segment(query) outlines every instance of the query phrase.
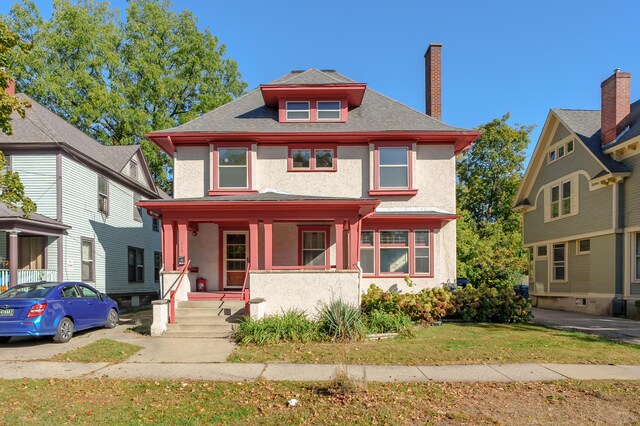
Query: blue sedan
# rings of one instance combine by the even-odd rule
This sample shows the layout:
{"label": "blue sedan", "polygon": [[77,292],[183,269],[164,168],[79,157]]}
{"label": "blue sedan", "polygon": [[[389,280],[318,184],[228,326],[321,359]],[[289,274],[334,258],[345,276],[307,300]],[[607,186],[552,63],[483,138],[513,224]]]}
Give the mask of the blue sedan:
{"label": "blue sedan", "polygon": [[0,294],[0,343],[6,343],[14,336],[52,336],[55,343],[65,343],[70,340],[74,332],[95,327],[115,328],[119,319],[119,311],[117,302],[88,285],[77,282],[41,282],[18,285]]}

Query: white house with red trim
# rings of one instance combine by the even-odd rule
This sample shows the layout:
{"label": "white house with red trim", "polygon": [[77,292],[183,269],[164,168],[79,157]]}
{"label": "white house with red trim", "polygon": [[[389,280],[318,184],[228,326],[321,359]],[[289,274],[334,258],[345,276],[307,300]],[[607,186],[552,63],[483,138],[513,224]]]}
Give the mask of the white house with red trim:
{"label": "white house with red trim", "polygon": [[[314,314],[320,302],[338,298],[355,303],[370,284],[412,292],[439,285],[456,277],[456,201],[455,156],[470,146],[480,133],[450,126],[440,121],[440,45],[431,45],[425,56],[427,72],[427,115],[412,109],[334,71],[313,69],[294,71],[186,124],[145,135],[174,158],[174,200],[147,200],[138,204],[163,220],[163,296],[177,300],[228,299],[260,300],[260,313],[275,314],[294,307]],[[206,279],[206,292],[196,292],[196,279]],[[408,288],[403,278],[408,277],[417,285]],[[188,272],[180,279],[180,273],[188,265]]]}

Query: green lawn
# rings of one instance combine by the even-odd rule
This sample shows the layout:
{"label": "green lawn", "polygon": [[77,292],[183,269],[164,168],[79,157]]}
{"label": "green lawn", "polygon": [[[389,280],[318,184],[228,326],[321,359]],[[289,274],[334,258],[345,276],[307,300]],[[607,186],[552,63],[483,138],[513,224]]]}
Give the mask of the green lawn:
{"label": "green lawn", "polygon": [[327,343],[283,344],[263,346],[238,346],[229,360],[236,362],[277,362],[422,365],[441,364],[521,363],[532,362],[608,364],[638,364],[640,360],[640,346],[614,342],[587,334],[561,331],[532,325],[446,323],[442,326],[419,329],[414,337],[377,341],[367,341],[345,344]]}
{"label": "green lawn", "polygon": [[[400,384],[356,383],[348,392],[332,383],[253,382],[235,383],[220,382],[112,380],[104,379],[36,380],[21,379],[0,382],[2,401],[0,405],[0,423],[10,425],[52,424],[89,424],[122,425],[151,423],[188,425],[211,424],[268,424],[272,425],[295,424],[465,424],[633,424],[640,417],[640,382],[582,382],[566,381],[547,383],[479,383],[457,384],[416,383]],[[297,406],[288,406],[287,401],[293,398],[298,400]]]}
{"label": "green lawn", "polygon": [[101,339],[97,341],[77,349],[64,353],[55,356],[52,360],[64,362],[120,362],[128,358],[142,348],[138,346],[108,339]]}

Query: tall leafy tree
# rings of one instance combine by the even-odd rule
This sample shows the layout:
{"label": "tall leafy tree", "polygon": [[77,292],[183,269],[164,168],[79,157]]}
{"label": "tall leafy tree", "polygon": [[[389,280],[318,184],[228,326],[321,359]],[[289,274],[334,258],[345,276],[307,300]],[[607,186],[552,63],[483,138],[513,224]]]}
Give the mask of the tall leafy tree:
{"label": "tall leafy tree", "polygon": [[509,114],[505,114],[502,118],[496,119],[479,127],[483,134],[470,149],[463,154],[457,163],[458,185],[457,195],[458,211],[461,217],[457,224],[458,261],[457,270],[458,276],[467,278],[475,284],[501,285],[505,283],[513,283],[526,271],[528,264],[528,252],[522,248],[522,216],[512,210],[514,201],[524,169],[525,150],[531,140],[529,136],[534,126],[512,126],[508,124]]}
{"label": "tall leafy tree", "polygon": [[[26,46],[21,41],[17,34],[13,33],[5,23],[0,22],[0,131],[8,135],[14,134],[11,124],[11,117],[14,112],[24,119],[26,113],[25,109],[30,106],[27,101],[9,94],[6,90],[13,78],[7,67],[10,52],[14,49],[24,50]],[[36,205],[30,198],[25,195],[24,187],[20,180],[19,174],[10,170],[5,170],[7,163],[4,155],[0,150],[0,200],[12,208],[21,207],[26,218],[36,210]]]}
{"label": "tall leafy tree", "polygon": [[23,40],[31,45],[31,54],[27,55],[15,50],[12,60],[19,87],[39,102],[103,143],[117,145],[141,144],[156,183],[166,190],[170,190],[171,164],[168,157],[143,137],[144,133],[182,124],[241,95],[246,87],[233,59],[226,57],[226,49],[208,29],[200,30],[195,17],[188,11],[174,12],[168,0],[129,0],[125,20],[103,0],[54,0],[53,14],[49,20],[43,19],[33,0],[17,0],[6,22]]}
{"label": "tall leafy tree", "polygon": [[470,149],[463,154],[457,164],[458,184],[457,200],[459,209],[468,211],[472,220],[477,224],[501,222],[507,226],[518,226],[518,215],[512,211],[513,203],[524,169],[525,151],[530,141],[530,134],[534,126],[508,125],[510,116],[507,112],[503,117],[482,125],[477,129],[483,132]]}

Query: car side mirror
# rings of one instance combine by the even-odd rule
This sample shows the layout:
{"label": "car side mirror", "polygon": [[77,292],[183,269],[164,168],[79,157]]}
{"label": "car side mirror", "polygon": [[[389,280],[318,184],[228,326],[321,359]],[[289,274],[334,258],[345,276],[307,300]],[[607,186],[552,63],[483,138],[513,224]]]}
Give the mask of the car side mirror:
{"label": "car side mirror", "polygon": [[100,298],[103,302],[105,300],[106,296],[104,293],[99,293]]}

